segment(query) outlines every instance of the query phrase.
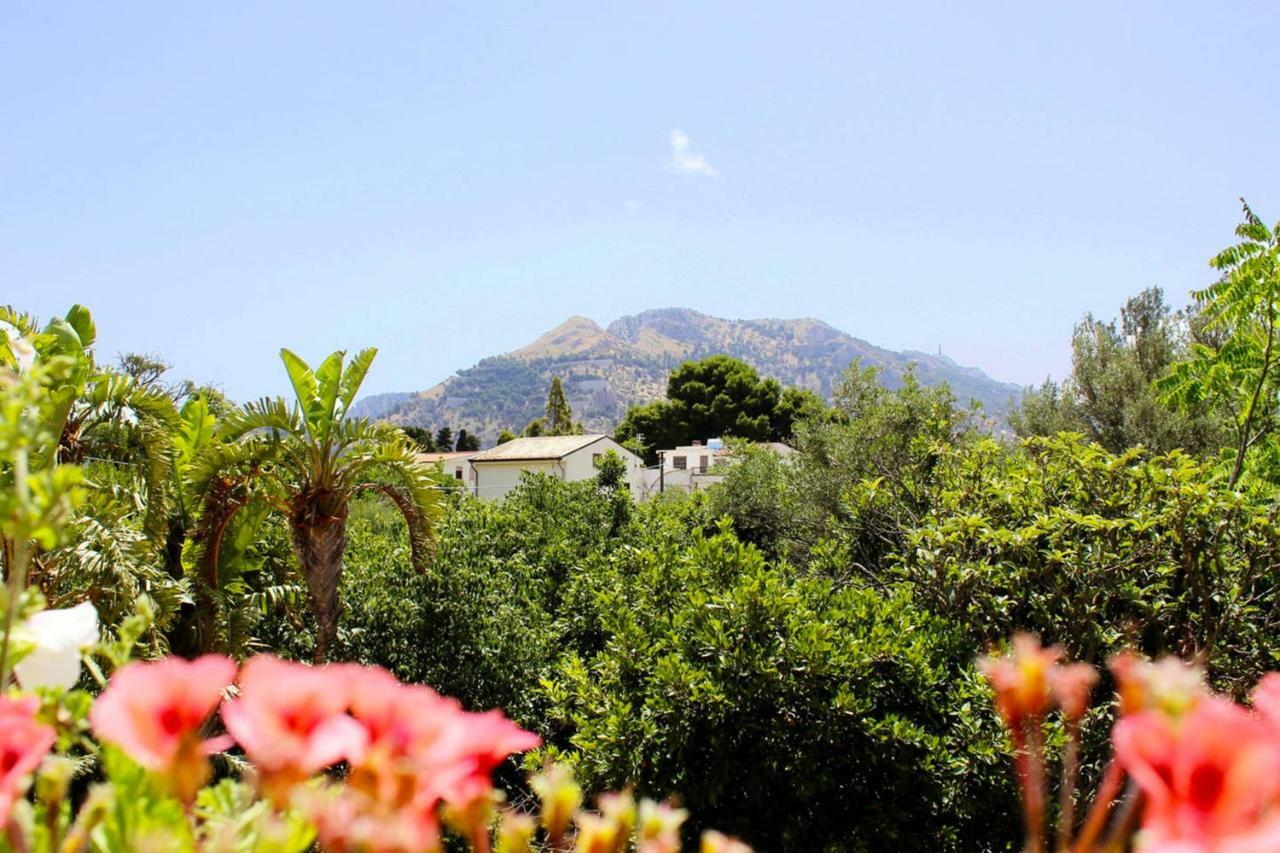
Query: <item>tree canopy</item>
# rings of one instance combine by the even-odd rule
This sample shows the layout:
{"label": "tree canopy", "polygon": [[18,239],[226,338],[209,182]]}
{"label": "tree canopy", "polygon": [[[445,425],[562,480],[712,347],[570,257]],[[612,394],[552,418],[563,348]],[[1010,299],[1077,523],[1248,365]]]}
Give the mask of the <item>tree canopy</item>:
{"label": "tree canopy", "polygon": [[784,389],[776,379],[761,377],[755,369],[741,360],[725,355],[716,355],[697,361],[686,361],[669,376],[666,399],[631,408],[616,430],[619,442],[630,442],[641,447],[650,462],[656,457],[656,450],[687,444],[692,440],[729,436],[755,441],[786,440],[799,416],[823,409],[823,400],[811,391],[792,388]]}
{"label": "tree canopy", "polygon": [[1196,316],[1171,310],[1159,288],[1147,288],[1122,306],[1119,321],[1104,322],[1088,314],[1076,325],[1072,337],[1072,373],[1062,384],[1047,380],[1040,388],[1028,391],[1010,413],[1009,423],[1020,437],[1050,436],[1063,431],[1080,433],[1116,454],[1139,445],[1160,453],[1180,447],[1194,453],[1215,449],[1219,440],[1219,423],[1197,407],[1176,408],[1162,400],[1152,383],[1161,378],[1175,361],[1190,354]]}

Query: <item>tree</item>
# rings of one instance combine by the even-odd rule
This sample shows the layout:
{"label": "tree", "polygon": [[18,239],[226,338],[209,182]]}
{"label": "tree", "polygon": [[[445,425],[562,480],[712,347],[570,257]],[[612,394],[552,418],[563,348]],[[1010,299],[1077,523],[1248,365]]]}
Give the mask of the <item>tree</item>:
{"label": "tree", "polygon": [[434,443],[439,452],[448,452],[454,445],[454,438],[451,428],[447,426],[442,426],[436,433]]}
{"label": "tree", "polygon": [[1230,486],[1240,481],[1251,458],[1263,479],[1273,483],[1280,481],[1280,444],[1276,440],[1280,386],[1280,348],[1277,344],[1277,324],[1280,319],[1280,223],[1269,229],[1242,199],[1244,219],[1235,232],[1242,241],[1213,257],[1209,264],[1222,274],[1218,282],[1193,294],[1202,314],[1207,339],[1192,346],[1190,356],[1176,365],[1159,385],[1165,399],[1186,411],[1207,405],[1222,413],[1231,439],[1228,464]]}
{"label": "tree", "polygon": [[752,366],[723,354],[696,361],[686,361],[669,376],[666,400],[631,407],[615,433],[619,443],[640,439],[647,462],[656,462],[656,450],[714,437],[735,437],[753,441],[785,440],[790,438],[795,423],[801,416],[823,410],[825,405],[817,394],[799,389],[783,389],[776,379],[761,377]]}
{"label": "tree", "polygon": [[614,450],[609,450],[593,463],[597,471],[596,482],[599,488],[605,491],[611,492],[626,488],[627,480],[627,469],[625,461]]}
{"label": "tree", "polygon": [[510,429],[503,428],[500,432],[497,438],[496,444],[501,445],[513,440],[517,437]]}
{"label": "tree", "polygon": [[118,358],[118,368],[120,372],[128,376],[141,387],[162,389],[161,377],[172,367],[157,355],[148,353],[131,353],[122,354]]}
{"label": "tree", "polygon": [[545,421],[540,417],[529,422],[522,433],[526,437],[536,437],[544,435],[544,428]]}
{"label": "tree", "polygon": [[552,377],[545,413],[545,434],[554,436],[574,434],[572,411],[566,396],[560,376]]}
{"label": "tree", "polygon": [[1121,309],[1119,322],[1103,322],[1087,314],[1075,328],[1072,339],[1073,363],[1071,376],[1061,384],[1047,381],[1038,389],[1028,391],[1009,414],[1009,423],[1020,437],[1047,436],[1062,432],[1079,432],[1115,454],[1140,445],[1158,453],[1180,448],[1199,454],[1219,447],[1219,425],[1215,419],[1192,408],[1180,411],[1161,400],[1153,385],[1176,360],[1187,355],[1189,344],[1189,317],[1171,311],[1159,288],[1149,288],[1127,301]]}
{"label": "tree", "polygon": [[402,426],[401,430],[409,440],[413,442],[421,452],[426,453],[436,452],[437,448],[431,432],[427,429],[415,426]]}
{"label": "tree", "polygon": [[480,441],[479,437],[468,433],[466,429],[460,429],[455,446],[455,451],[478,451],[480,448]]}
{"label": "tree", "polygon": [[236,408],[236,404],[219,388],[211,384],[198,384],[188,379],[178,383],[173,392],[175,403],[179,405],[198,397],[204,400],[210,411],[217,419],[224,417]]}
{"label": "tree", "polygon": [[[220,433],[228,448],[221,458],[207,462],[202,483],[216,495],[224,492],[222,513],[212,513],[215,526],[258,500],[287,515],[294,553],[307,586],[316,626],[315,661],[325,662],[336,633],[340,608],[338,585],[342,575],[350,502],[357,493],[370,492],[390,499],[408,523],[414,563],[421,568],[427,559],[434,522],[440,511],[440,497],[429,469],[415,460],[414,451],[398,428],[346,417],[377,350],[361,350],[344,369],[344,351],[333,352],[315,371],[288,349],[280,351],[297,401],[289,406],[281,397],[247,405],[223,423]],[[228,477],[232,463],[239,463],[240,478]]]}

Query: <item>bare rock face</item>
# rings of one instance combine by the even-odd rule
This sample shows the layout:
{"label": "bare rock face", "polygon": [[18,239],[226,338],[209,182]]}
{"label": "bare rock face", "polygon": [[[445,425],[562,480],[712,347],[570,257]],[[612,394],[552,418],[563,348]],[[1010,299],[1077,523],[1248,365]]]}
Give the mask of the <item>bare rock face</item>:
{"label": "bare rock face", "polygon": [[506,354],[485,359],[423,392],[374,395],[358,403],[354,414],[433,429],[445,425],[479,435],[488,447],[503,427],[519,432],[529,421],[542,415],[551,377],[561,376],[575,416],[590,431],[610,432],[631,404],[650,402],[664,395],[668,373],[683,361],[723,353],[739,358],[786,385],[802,386],[828,396],[852,361],[879,368],[885,385],[896,388],[911,363],[924,385],[949,383],[961,403],[977,400],[989,414],[1000,415],[1020,387],[992,379],[977,368],[964,367],[941,355],[884,350],[815,319],[728,320],[681,308],[664,308],[620,318],[603,328],[591,319],[575,315],[526,346]]}

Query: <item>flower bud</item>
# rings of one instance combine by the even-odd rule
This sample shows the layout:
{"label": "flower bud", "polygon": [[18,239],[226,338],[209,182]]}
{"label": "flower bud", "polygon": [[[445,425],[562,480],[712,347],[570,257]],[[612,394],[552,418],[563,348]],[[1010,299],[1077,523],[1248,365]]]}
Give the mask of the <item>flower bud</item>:
{"label": "flower bud", "polygon": [[751,847],[737,839],[729,837],[715,831],[707,831],[701,836],[700,853],[751,853]]}
{"label": "flower bud", "polygon": [[1011,653],[1005,656],[989,656],[979,661],[979,666],[996,692],[995,702],[998,711],[1011,729],[1018,731],[1026,719],[1042,719],[1052,707],[1052,696],[1049,679],[1050,673],[1062,653],[1058,647],[1042,647],[1037,637],[1024,633],[1014,635]]}
{"label": "flower bud", "polygon": [[637,833],[638,837],[637,853],[677,853],[680,849],[680,827],[689,815],[687,811],[673,806],[668,803],[657,803],[646,798],[639,804]]}
{"label": "flower bud", "polygon": [[1112,658],[1110,668],[1117,683],[1122,716],[1152,709],[1176,719],[1193,710],[1208,694],[1202,669],[1171,656],[1152,663],[1144,660],[1132,652],[1126,651]]}
{"label": "flower bud", "polygon": [[531,853],[531,841],[536,829],[536,823],[532,817],[518,812],[506,811],[502,815],[497,838],[496,853]]}
{"label": "flower bud", "polygon": [[571,770],[566,765],[552,765],[542,772],[530,779],[530,785],[541,801],[541,822],[551,838],[560,838],[566,832],[582,802],[583,797],[581,789],[576,783]]}
{"label": "flower bud", "polygon": [[1054,666],[1050,672],[1050,684],[1053,695],[1067,720],[1073,722],[1080,720],[1089,707],[1091,692],[1098,679],[1098,675],[1095,669],[1087,664],[1078,663],[1074,664]]}

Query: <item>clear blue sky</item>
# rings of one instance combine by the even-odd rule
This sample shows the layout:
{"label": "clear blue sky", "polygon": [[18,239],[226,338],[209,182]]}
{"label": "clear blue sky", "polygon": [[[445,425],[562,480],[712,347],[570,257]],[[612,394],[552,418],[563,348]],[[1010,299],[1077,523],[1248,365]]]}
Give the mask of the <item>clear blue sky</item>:
{"label": "clear blue sky", "polygon": [[338,347],[380,346],[368,391],[422,389],[483,356],[517,348],[573,313],[605,321],[647,308],[682,305],[729,317],[815,316],[882,346],[936,350],[1009,381],[1034,382],[1067,368],[1069,328],[1088,309],[1110,317],[1127,294],[1158,283],[1177,299],[1211,279],[1204,261],[1230,239],[1242,194],[1268,219],[1280,218],[1280,102],[1277,6],[1197,3],[820,4],[688,3],[84,3],[5,2],[0,15],[0,299],[47,316],[81,300],[96,311],[104,350],[161,352],[182,376],[218,382],[238,399],[283,391],[280,345],[314,359]]}

